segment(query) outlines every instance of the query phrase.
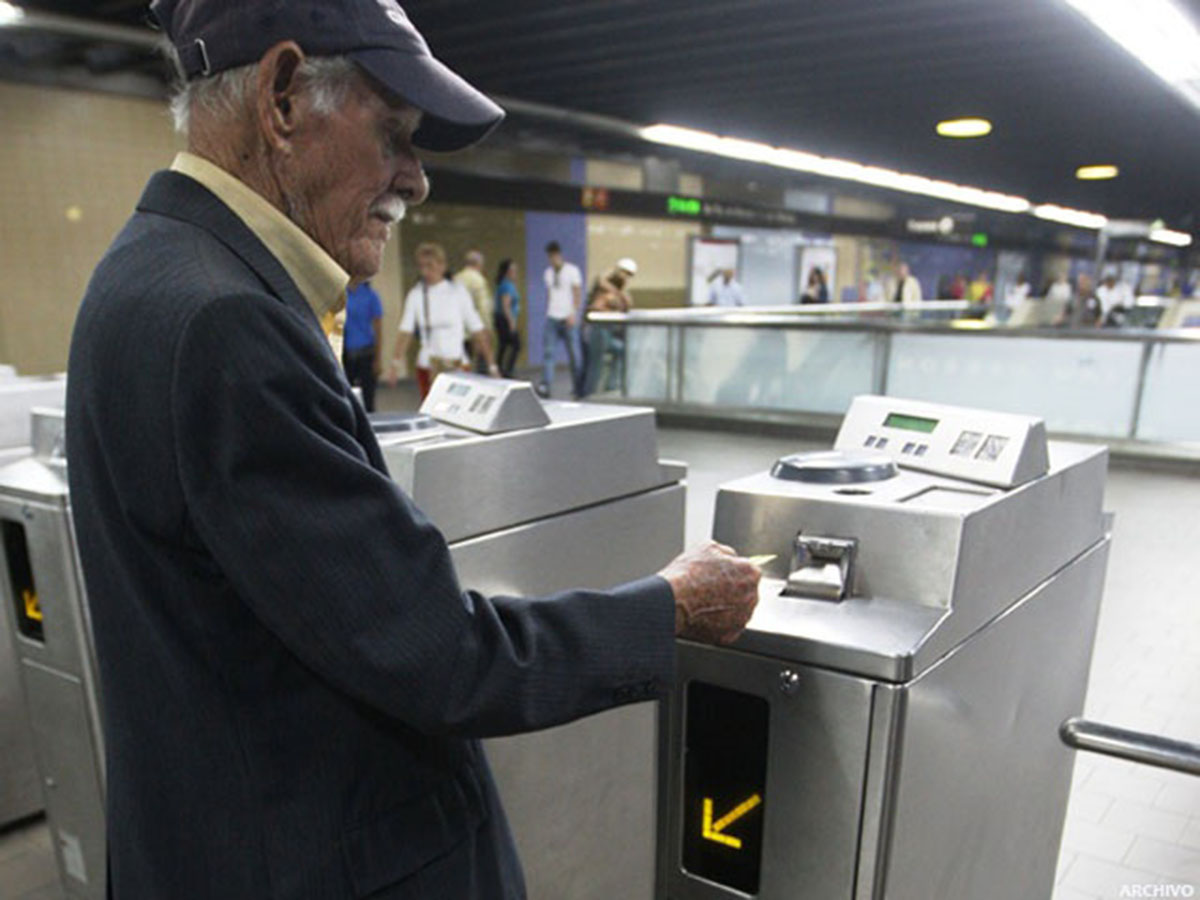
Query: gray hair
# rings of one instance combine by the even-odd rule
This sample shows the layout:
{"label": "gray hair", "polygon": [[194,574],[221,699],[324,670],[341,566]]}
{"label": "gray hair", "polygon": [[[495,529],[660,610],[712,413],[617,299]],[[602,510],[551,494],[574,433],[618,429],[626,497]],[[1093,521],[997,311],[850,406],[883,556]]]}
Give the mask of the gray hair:
{"label": "gray hair", "polygon": [[[219,117],[233,117],[241,112],[252,93],[258,65],[252,64],[223,71],[201,79],[186,81],[180,74],[175,92],[170,101],[170,109],[176,132],[186,137],[193,112],[199,109]],[[313,107],[320,114],[329,115],[342,105],[353,82],[360,76],[358,68],[349,58],[342,56],[306,57],[296,72],[303,89],[310,96]],[[178,72],[182,72],[175,49],[168,45],[166,53]]]}

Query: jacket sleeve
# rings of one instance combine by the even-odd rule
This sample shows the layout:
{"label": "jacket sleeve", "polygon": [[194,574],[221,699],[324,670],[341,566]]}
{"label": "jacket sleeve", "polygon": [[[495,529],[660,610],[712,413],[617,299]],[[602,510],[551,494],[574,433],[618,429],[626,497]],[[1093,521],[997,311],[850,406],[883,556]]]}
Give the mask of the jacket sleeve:
{"label": "jacket sleeve", "polygon": [[309,668],[345,693],[423,732],[483,737],[549,727],[617,704],[656,697],[673,675],[673,596],[667,582],[655,576],[608,592],[576,591],[538,599],[480,596],[460,588],[444,538],[389,478],[373,467],[354,434],[355,408],[335,361],[314,328],[273,297],[245,296],[214,300],[189,320],[176,347],[171,416],[189,523],[230,588],[259,620]]}

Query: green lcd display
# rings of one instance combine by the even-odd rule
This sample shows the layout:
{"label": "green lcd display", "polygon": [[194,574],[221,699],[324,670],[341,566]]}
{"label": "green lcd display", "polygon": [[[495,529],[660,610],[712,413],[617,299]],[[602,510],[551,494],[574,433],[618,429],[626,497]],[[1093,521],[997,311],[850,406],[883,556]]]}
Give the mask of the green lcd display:
{"label": "green lcd display", "polygon": [[700,682],[692,682],[687,687],[685,736],[683,868],[689,873],[751,895],[757,894],[760,886],[768,741],[769,703],[763,698]]}
{"label": "green lcd display", "polygon": [[896,413],[888,414],[883,426],[893,428],[926,433],[932,433],[939,423],[937,420]]}

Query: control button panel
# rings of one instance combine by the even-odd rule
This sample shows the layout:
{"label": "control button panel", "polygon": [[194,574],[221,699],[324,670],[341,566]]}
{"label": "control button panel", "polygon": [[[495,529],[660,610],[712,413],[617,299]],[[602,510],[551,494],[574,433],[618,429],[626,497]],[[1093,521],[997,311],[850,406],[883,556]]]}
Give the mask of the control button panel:
{"label": "control button panel", "polygon": [[485,434],[493,434],[543,426],[549,423],[549,417],[534,392],[532,385],[526,382],[490,378],[466,373],[443,373],[438,376],[421,408],[420,412],[440,422]]}
{"label": "control button panel", "polygon": [[843,422],[834,448],[881,451],[902,466],[1005,488],[1015,487],[1045,474],[1048,469],[1048,453],[1044,422],[1036,417],[980,411],[925,402],[875,396],[863,396],[855,399]]}

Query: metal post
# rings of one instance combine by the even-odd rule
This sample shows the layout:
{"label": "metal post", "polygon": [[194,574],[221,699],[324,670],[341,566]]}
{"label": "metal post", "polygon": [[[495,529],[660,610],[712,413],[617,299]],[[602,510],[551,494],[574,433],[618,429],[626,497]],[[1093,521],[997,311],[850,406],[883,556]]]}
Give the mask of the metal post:
{"label": "metal post", "polygon": [[1144,344],[1139,367],[1139,372],[1133,409],[1128,436],[1132,440],[1136,440],[1145,395],[1147,376],[1155,346],[1162,346],[1153,340],[1146,340]]}
{"label": "metal post", "polygon": [[886,396],[888,388],[891,347],[893,334],[890,330],[877,333],[876,360],[877,371],[875,380],[877,392],[880,396]]}
{"label": "metal post", "polygon": [[682,404],[684,393],[683,386],[685,367],[685,349],[688,326],[684,324],[679,324],[676,329],[677,333],[676,348],[676,366],[673,401],[678,404]]}

